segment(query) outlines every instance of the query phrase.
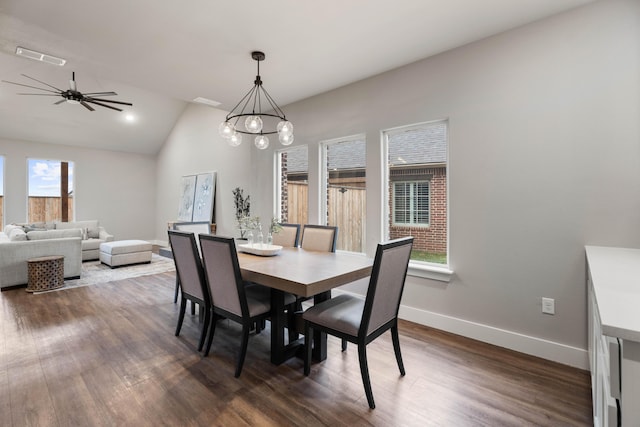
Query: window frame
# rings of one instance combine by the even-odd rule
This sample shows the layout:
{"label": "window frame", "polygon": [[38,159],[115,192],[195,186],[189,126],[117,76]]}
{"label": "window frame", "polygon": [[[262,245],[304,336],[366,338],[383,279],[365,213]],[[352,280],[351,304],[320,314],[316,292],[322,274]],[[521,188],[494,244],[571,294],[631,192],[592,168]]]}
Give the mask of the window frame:
{"label": "window frame", "polygon": [[[392,189],[393,193],[391,197],[392,203],[391,211],[392,225],[402,227],[422,227],[427,228],[430,226],[431,216],[431,180],[426,179],[424,180],[391,180]],[[399,184],[410,185],[410,194],[403,198],[409,200],[409,206],[405,215],[409,217],[410,222],[398,222],[396,214],[398,210],[396,206],[397,201],[396,190],[396,186]],[[427,205],[426,210],[422,210],[414,206],[419,205],[418,199],[421,195],[415,193],[417,192],[416,187],[421,184],[426,184],[427,188],[427,193],[426,197],[427,201]],[[426,222],[414,222],[414,219],[420,211],[426,212],[427,220]]]}
{"label": "window frame", "polygon": [[[282,154],[294,149],[301,149],[305,146],[307,153],[307,168],[306,172],[307,180],[307,191],[309,191],[309,145],[298,145],[294,146],[289,146],[274,151],[274,168],[275,172],[274,187],[274,216],[279,220],[283,222],[289,222],[289,211],[287,217],[288,218],[283,218],[282,203]],[[306,210],[307,210],[306,214],[308,219],[309,213],[309,207],[307,203]]]}
{"label": "window frame", "polygon": [[[368,148],[367,143],[366,133],[359,133],[351,135],[319,141],[320,157],[321,164],[320,171],[320,214],[322,219],[321,224],[327,225],[329,213],[328,209],[329,185],[330,172],[327,167],[328,163],[327,148],[332,145],[357,141],[363,141],[365,149],[364,178],[365,183],[364,188],[365,192],[368,190],[367,185],[367,176],[366,153]],[[365,220],[362,226],[362,232],[361,251],[357,252],[338,249],[336,250],[357,254],[362,254],[366,253],[367,243],[367,229]]]}
{"label": "window frame", "polygon": [[[26,205],[27,222],[31,222],[30,201],[30,197],[54,197],[52,196],[31,196],[31,176],[32,172],[30,163],[33,161],[38,162],[56,163],[61,166],[62,163],[67,163],[68,167],[67,184],[67,191],[69,194],[69,186],[71,189],[70,198],[72,198],[71,212],[68,212],[67,221],[75,221],[77,202],[76,197],[76,162],[71,160],[50,159],[39,157],[26,157],[26,178],[27,182],[26,183],[27,190],[26,195]],[[62,176],[58,177],[60,186],[62,186]],[[56,219],[52,221],[59,221],[62,219]],[[57,197],[62,198],[59,194]]]}
{"label": "window frame", "polygon": [[[410,260],[407,274],[411,276],[430,279],[448,283],[451,279],[453,272],[451,268],[450,245],[450,196],[449,192],[450,174],[449,150],[450,142],[450,128],[449,119],[445,118],[396,127],[381,130],[380,132],[383,151],[382,165],[383,169],[383,204],[385,208],[385,213],[382,218],[383,239],[388,239],[390,235],[390,227],[396,221],[389,221],[393,212],[390,207],[389,201],[392,196],[391,191],[392,183],[396,181],[410,181],[410,179],[405,180],[392,177],[390,172],[389,149],[389,136],[416,129],[420,129],[428,126],[440,123],[444,123],[446,127],[446,151],[445,155],[446,177],[446,264],[433,263],[424,261]],[[429,200],[430,209],[434,205]],[[432,196],[432,192],[430,187],[430,199]],[[415,224],[410,227],[420,227]]]}

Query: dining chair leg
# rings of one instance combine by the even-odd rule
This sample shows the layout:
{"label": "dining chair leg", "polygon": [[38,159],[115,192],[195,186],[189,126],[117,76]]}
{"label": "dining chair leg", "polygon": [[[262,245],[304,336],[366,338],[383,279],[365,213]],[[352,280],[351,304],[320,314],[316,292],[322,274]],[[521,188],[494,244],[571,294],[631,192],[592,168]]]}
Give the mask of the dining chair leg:
{"label": "dining chair leg", "polygon": [[181,300],[180,310],[179,313],[178,322],[175,333],[175,336],[179,336],[179,335],[183,321],[186,309],[186,298],[183,297]]}
{"label": "dining chair leg", "polygon": [[305,337],[304,350],[304,375],[308,376],[310,372],[310,368],[312,353],[312,344],[313,340],[312,329],[310,326],[309,322],[305,321],[304,332]]}
{"label": "dining chair leg", "polygon": [[[200,339],[198,347],[198,351],[202,351],[205,342],[205,338],[211,318],[211,310],[208,310],[204,315],[204,321],[203,325]],[[203,313],[204,310],[201,310],[200,313]]]}
{"label": "dining chair leg", "polygon": [[241,373],[246,355],[248,343],[250,328],[250,324],[243,324],[242,331],[242,337],[240,350],[238,358],[237,365],[235,373],[235,377],[238,378]]}
{"label": "dining chair leg", "polygon": [[397,362],[401,375],[405,377],[405,369],[403,363],[400,347],[399,338],[399,333],[397,323],[391,327],[391,331],[394,350]]}
{"label": "dining chair leg", "polygon": [[174,297],[174,303],[177,303],[178,295],[180,286],[179,284],[179,280],[176,276],[176,281]]}
{"label": "dining chair leg", "polygon": [[204,357],[208,356],[212,343],[218,318],[216,314],[211,315],[213,316],[209,330],[209,335],[207,341],[206,349],[204,355]]}
{"label": "dining chair leg", "polygon": [[375,405],[372,392],[369,374],[367,361],[366,348],[366,344],[362,343],[358,343],[358,350],[361,373],[366,396],[370,409],[375,409]]}
{"label": "dining chair leg", "polygon": [[342,339],[342,350],[343,352],[346,351],[347,347],[347,341],[346,339]]}

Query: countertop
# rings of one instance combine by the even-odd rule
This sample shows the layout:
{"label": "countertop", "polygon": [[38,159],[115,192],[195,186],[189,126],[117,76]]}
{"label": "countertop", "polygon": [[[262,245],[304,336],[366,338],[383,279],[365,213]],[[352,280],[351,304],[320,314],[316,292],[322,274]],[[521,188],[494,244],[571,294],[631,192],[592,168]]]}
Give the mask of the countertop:
{"label": "countertop", "polygon": [[592,246],[585,246],[586,255],[599,313],[603,334],[609,336],[631,341],[640,342],[640,249]]}

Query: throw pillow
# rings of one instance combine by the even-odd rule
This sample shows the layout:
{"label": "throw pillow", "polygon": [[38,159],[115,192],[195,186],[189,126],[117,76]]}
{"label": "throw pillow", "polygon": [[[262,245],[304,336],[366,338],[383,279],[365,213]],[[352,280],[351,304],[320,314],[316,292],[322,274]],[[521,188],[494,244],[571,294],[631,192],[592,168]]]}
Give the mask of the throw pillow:
{"label": "throw pillow", "polygon": [[73,229],[58,230],[36,231],[30,231],[27,235],[28,240],[37,240],[52,239],[74,237],[82,237],[82,230],[77,228]]}
{"label": "throw pillow", "polygon": [[21,228],[12,228],[8,234],[10,241],[25,241],[27,240],[27,236],[23,229]]}
{"label": "throw pillow", "polygon": [[22,229],[22,227],[18,225],[14,224],[9,224],[4,227],[4,231],[8,236],[12,230],[17,229]]}
{"label": "throw pillow", "polygon": [[78,228],[82,229],[87,228],[88,230],[88,238],[99,238],[99,222],[96,220],[84,220],[86,221],[65,222],[56,222],[55,227],[57,229],[67,229]]}

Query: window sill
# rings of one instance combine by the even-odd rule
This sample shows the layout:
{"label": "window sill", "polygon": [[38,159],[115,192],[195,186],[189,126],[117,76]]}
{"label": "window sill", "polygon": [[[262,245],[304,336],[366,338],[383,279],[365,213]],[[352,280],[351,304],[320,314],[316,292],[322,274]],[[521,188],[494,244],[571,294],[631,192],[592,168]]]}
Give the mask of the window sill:
{"label": "window sill", "polygon": [[435,280],[449,283],[451,278],[454,272],[445,266],[439,266],[427,264],[410,262],[407,274],[410,276],[423,278]]}

